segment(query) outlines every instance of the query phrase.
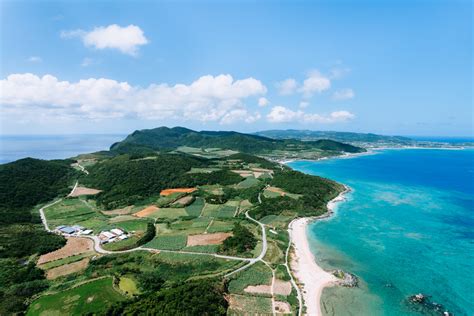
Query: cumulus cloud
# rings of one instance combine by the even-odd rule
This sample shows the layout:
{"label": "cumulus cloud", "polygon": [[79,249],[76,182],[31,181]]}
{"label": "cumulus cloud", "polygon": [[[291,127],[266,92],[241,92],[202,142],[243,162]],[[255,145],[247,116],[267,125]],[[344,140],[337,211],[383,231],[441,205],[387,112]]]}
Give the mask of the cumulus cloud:
{"label": "cumulus cloud", "polygon": [[308,77],[304,80],[303,84],[299,91],[302,92],[304,97],[307,98],[311,97],[313,94],[322,92],[329,89],[331,85],[330,79],[324,76],[318,71],[315,70],[309,73]]}
{"label": "cumulus cloud", "polygon": [[61,37],[66,39],[79,37],[85,46],[101,50],[104,49],[116,49],[125,54],[128,54],[134,56],[137,54],[139,47],[148,43],[148,41],[140,27],[133,25],[129,25],[125,27],[122,27],[116,24],[111,24],[113,25],[97,27],[88,32],[80,29],[69,31],[61,31]]}
{"label": "cumulus cloud", "polygon": [[258,113],[250,114],[247,110],[244,103],[245,99],[251,97],[258,97],[265,94],[267,89],[259,80],[252,78],[234,80],[231,75],[203,76],[188,85],[184,84],[169,85],[165,83],[159,84],[153,84],[144,88],[133,86],[128,83],[102,78],[97,79],[93,78],[82,80],[77,82],[61,81],[51,75],[40,76],[28,74],[13,74],[0,81],[0,105],[3,113],[20,116],[30,116],[34,117],[39,114],[54,117],[65,117],[95,119],[124,118],[125,117],[149,119],[166,119],[197,120],[203,122],[211,121],[227,124],[238,121],[252,122],[261,118]]}
{"label": "cumulus cloud", "polygon": [[355,97],[355,94],[353,90],[351,89],[340,89],[342,90],[335,91],[332,96],[333,99],[336,100],[346,100],[351,99]]}
{"label": "cumulus cloud", "polygon": [[28,58],[27,61],[34,63],[38,63],[42,62],[42,58],[38,56],[32,56]]}
{"label": "cumulus cloud", "polygon": [[336,111],[331,113],[327,115],[323,115],[314,113],[306,113],[302,110],[294,111],[283,106],[274,106],[271,110],[267,117],[267,121],[274,123],[287,123],[291,122],[306,123],[331,123],[342,122],[350,120],[356,117],[351,113],[347,111]]}
{"label": "cumulus cloud", "polygon": [[309,102],[303,101],[299,103],[299,108],[303,108],[302,109],[307,107],[309,106]]}
{"label": "cumulus cloud", "polygon": [[264,97],[260,97],[258,100],[258,105],[261,107],[263,107],[269,104],[269,100],[268,99]]}
{"label": "cumulus cloud", "polygon": [[298,84],[296,80],[292,78],[289,78],[280,82],[276,83],[276,86],[280,95],[290,95],[296,92],[296,90],[298,86]]}

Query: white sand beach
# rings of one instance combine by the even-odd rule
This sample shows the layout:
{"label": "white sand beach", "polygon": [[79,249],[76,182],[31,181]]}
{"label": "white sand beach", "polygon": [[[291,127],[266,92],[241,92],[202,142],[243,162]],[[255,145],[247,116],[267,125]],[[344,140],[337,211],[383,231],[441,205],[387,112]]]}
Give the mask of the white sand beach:
{"label": "white sand beach", "polygon": [[[294,275],[298,281],[301,288],[307,315],[322,315],[320,303],[322,291],[327,286],[334,285],[338,280],[335,276],[318,266],[314,256],[310,249],[306,231],[308,223],[317,218],[299,218],[291,222],[289,226],[289,230],[294,249],[294,255],[290,264]],[[343,195],[349,190],[346,190],[337,197],[328,203],[328,214],[323,217],[327,217],[331,215],[336,203],[344,200]]]}

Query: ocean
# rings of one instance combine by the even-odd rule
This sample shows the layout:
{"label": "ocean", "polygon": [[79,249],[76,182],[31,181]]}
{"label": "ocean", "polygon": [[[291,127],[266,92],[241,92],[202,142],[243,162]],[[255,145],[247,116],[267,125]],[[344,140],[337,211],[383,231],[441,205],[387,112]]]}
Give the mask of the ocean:
{"label": "ocean", "polygon": [[79,135],[0,135],[0,164],[11,162],[19,159],[28,157],[44,159],[60,159],[69,158],[84,153],[88,153],[103,150],[108,150],[113,143],[124,139],[126,135],[120,134],[82,134]]}
{"label": "ocean", "polygon": [[335,215],[326,220],[313,223],[308,228],[308,238],[317,261],[325,269],[341,269],[356,274],[361,280],[359,288],[334,287],[323,290],[322,305],[324,315],[439,315],[428,308],[416,310],[421,306],[407,304],[407,296],[422,293],[429,296],[431,301],[442,304],[455,315],[474,315],[474,150],[391,149],[379,151],[375,154],[345,159],[333,159],[317,161],[296,161],[288,165],[300,171],[333,179],[351,187],[352,191],[346,197],[346,201],[338,204]]}

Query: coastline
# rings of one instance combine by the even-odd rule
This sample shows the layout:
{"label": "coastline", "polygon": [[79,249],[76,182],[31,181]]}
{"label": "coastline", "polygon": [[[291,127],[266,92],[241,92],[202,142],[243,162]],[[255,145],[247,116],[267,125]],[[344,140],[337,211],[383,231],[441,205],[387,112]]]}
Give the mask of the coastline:
{"label": "coastline", "polygon": [[321,308],[321,295],[324,288],[338,284],[338,279],[332,274],[326,271],[319,266],[316,261],[314,255],[311,251],[306,233],[308,224],[316,220],[325,219],[333,215],[337,203],[341,202],[345,200],[345,196],[351,189],[344,184],[345,190],[327,204],[328,211],[323,215],[316,217],[297,218],[290,223],[288,229],[293,246],[294,252],[290,265],[293,274],[297,280],[301,289],[307,315],[322,315]]}

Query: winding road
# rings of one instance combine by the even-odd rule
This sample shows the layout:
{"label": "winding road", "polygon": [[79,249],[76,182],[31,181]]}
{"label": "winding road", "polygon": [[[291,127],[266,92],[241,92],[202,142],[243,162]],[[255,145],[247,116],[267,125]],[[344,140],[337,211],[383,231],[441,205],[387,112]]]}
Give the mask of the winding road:
{"label": "winding road", "polygon": [[[272,278],[271,292],[272,298],[272,314],[276,315],[275,306],[275,297],[274,293],[275,273],[274,269],[265,261],[263,259],[267,252],[268,246],[265,225],[250,216],[248,211],[244,214],[248,220],[257,224],[260,228],[262,232],[262,249],[259,255],[255,258],[245,258],[208,253],[170,250],[164,250],[144,247],[142,246],[132,249],[117,251],[110,251],[102,248],[101,242],[98,236],[89,236],[85,235],[77,236],[70,236],[68,237],[85,238],[93,240],[94,244],[94,249],[97,253],[104,254],[114,254],[127,253],[137,251],[161,252],[168,253],[176,253],[197,255],[210,256],[217,258],[229,260],[244,261],[248,263],[223,276],[227,278],[248,268],[256,263],[261,261],[271,269],[273,277]],[[289,266],[288,259],[292,241],[291,242],[291,234],[289,242],[285,255],[285,265],[290,276],[292,286],[296,289],[299,306],[298,316],[301,316],[303,303],[300,290],[293,277]],[[49,204],[44,206],[39,210],[41,219],[46,231],[52,232],[48,226],[46,217],[43,210],[62,201],[62,198]],[[68,196],[72,194],[78,185],[78,181],[76,181],[74,187]],[[262,204],[261,191],[258,195],[258,202]],[[86,169],[82,170],[87,173]],[[267,185],[264,189],[268,187]]]}

